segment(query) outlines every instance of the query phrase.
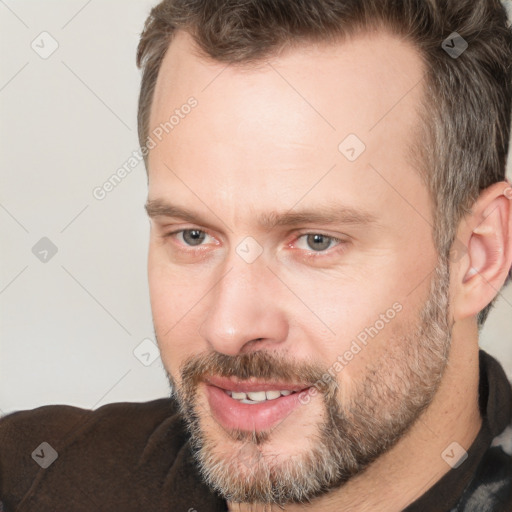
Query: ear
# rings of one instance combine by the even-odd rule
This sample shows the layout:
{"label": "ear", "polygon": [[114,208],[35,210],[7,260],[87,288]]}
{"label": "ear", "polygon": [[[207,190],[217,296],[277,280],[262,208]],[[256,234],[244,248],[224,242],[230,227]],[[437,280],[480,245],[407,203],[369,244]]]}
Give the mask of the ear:
{"label": "ear", "polygon": [[452,309],[455,322],[476,315],[494,299],[506,281],[512,266],[512,186],[506,182],[498,182],[484,190],[474,204],[470,214],[466,216],[459,226],[457,237],[452,248],[459,257],[452,261],[452,284],[454,288],[452,299]]}

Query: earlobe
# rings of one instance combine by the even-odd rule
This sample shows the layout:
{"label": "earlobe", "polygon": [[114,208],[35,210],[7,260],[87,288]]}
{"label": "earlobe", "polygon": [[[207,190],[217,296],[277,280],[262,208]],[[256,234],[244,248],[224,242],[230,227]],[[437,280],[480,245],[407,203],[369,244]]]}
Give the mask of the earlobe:
{"label": "earlobe", "polygon": [[463,278],[459,281],[453,303],[455,317],[461,319],[476,315],[490,303],[496,296],[508,277],[512,264],[512,190],[509,184],[504,181],[493,185],[484,191],[473,206],[471,215],[466,218],[465,226],[458,236],[467,241],[467,257],[459,264],[466,266],[459,269],[459,274]]}

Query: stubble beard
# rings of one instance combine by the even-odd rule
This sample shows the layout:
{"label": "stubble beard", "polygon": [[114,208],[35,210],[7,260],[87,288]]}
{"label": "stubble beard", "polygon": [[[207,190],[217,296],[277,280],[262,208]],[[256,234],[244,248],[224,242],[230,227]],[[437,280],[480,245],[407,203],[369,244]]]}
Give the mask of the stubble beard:
{"label": "stubble beard", "polygon": [[[169,374],[169,380],[190,434],[192,451],[201,473],[207,484],[229,502],[285,505],[291,503],[304,503],[340,487],[396,444],[431,403],[439,386],[448,360],[451,338],[451,328],[448,321],[449,271],[448,264],[441,261],[435,270],[428,297],[417,320],[393,339],[372,363],[367,364],[357,382],[353,379],[349,395],[345,392],[342,404],[336,383],[327,384],[322,396],[324,414],[313,435],[308,435],[305,448],[294,453],[279,453],[266,451],[281,424],[269,431],[227,431],[215,422],[216,432],[206,431],[203,426],[205,416],[210,414],[205,405],[198,403],[197,387],[204,375],[213,374],[246,379],[250,377],[315,383],[321,380],[327,369],[319,366],[285,361],[262,351],[232,356],[216,353],[203,354],[188,359],[181,368],[181,385],[177,386]],[[229,442],[232,447],[229,454],[218,449],[217,436],[224,436],[223,443]],[[302,439],[298,437],[296,446],[300,447]],[[373,350],[369,344],[364,350]]]}

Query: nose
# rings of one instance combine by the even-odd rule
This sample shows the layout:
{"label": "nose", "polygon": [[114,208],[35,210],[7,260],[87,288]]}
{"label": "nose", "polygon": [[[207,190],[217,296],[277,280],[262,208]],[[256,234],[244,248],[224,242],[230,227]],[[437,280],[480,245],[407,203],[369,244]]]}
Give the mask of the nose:
{"label": "nose", "polygon": [[283,298],[279,280],[266,266],[263,257],[252,263],[248,263],[235,254],[226,265],[224,273],[208,296],[206,317],[199,329],[200,334],[215,351],[228,355],[235,355],[263,348],[271,348],[285,341],[288,335],[288,324],[282,301],[280,306],[280,298]]}

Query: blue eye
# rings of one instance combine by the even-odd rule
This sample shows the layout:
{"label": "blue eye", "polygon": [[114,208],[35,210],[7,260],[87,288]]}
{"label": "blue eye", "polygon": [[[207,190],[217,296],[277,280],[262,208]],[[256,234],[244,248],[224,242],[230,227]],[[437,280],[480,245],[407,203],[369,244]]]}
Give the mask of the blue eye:
{"label": "blue eye", "polygon": [[[334,247],[343,243],[342,239],[320,233],[306,233],[301,235],[297,236],[295,243],[295,247],[302,250],[314,253],[323,253]],[[216,245],[215,239],[203,230],[195,229],[183,229],[168,234],[167,236],[175,238],[183,246],[192,248],[206,245],[209,241]]]}
{"label": "blue eye", "polygon": [[340,240],[334,237],[329,236],[318,233],[314,233],[310,234],[305,234],[297,238],[298,242],[304,239],[307,247],[300,247],[297,243],[298,248],[302,249],[311,250],[317,252],[322,252],[341,242]]}
{"label": "blue eye", "polygon": [[183,230],[176,233],[176,235],[180,235],[185,244],[191,246],[198,246],[202,244],[208,235],[203,231],[195,229],[186,229],[188,230]]}

